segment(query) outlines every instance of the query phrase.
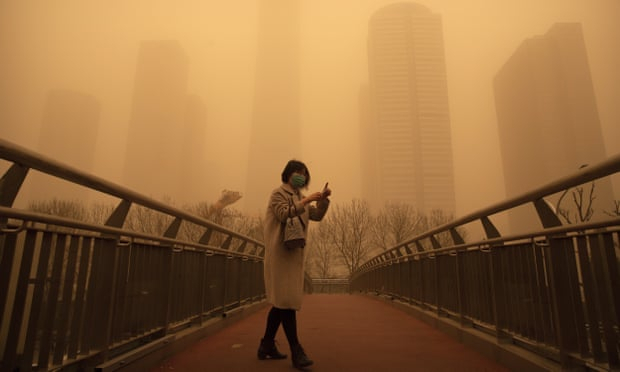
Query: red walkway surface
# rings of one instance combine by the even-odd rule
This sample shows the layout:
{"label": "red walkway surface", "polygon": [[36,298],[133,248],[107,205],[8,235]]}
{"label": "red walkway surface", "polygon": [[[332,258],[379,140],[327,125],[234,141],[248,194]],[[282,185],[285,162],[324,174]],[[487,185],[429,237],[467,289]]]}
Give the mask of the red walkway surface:
{"label": "red walkway surface", "polygon": [[[452,338],[396,308],[372,298],[358,295],[315,294],[305,296],[302,309],[297,313],[299,338],[308,356],[316,362],[307,371],[507,371],[507,369],[460,343]],[[276,337],[280,351],[289,355],[285,360],[257,360],[256,353],[260,339],[263,335],[268,307],[267,307],[202,340],[154,368],[151,372],[190,371],[294,371],[290,358],[290,350],[281,327]]]}

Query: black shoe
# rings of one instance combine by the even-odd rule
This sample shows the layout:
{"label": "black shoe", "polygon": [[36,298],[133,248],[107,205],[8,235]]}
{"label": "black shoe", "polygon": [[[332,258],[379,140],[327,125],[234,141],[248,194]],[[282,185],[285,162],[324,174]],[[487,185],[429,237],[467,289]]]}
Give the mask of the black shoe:
{"label": "black shoe", "polygon": [[302,369],[312,365],[313,361],[308,358],[305,352],[300,344],[294,345],[296,346],[291,346],[292,358],[293,366],[298,369]]}
{"label": "black shoe", "polygon": [[268,340],[262,339],[257,353],[258,359],[262,360],[269,359],[283,359],[288,356],[279,352],[275,344],[275,340]]}

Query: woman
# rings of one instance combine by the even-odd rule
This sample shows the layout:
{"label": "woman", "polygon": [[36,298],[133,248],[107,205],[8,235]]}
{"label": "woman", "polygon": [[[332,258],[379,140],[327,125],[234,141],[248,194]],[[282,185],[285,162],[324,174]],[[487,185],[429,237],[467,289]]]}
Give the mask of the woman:
{"label": "woman", "polygon": [[[289,217],[300,216],[306,228],[310,220],[320,221],[328,209],[331,190],[326,187],[322,192],[316,192],[306,196],[302,195],[300,190],[307,187],[310,181],[310,174],[305,164],[299,161],[291,160],[287,164],[281,175],[283,184],[271,193],[266,213],[264,237],[265,241],[264,276],[267,301],[273,305],[267,317],[267,323],[265,333],[258,350],[258,359],[283,359],[287,356],[280,353],[275,345],[275,336],[280,324],[282,324],[291,350],[293,366],[297,368],[302,368],[312,365],[313,361],[308,358],[299,342],[297,336],[296,313],[301,307],[303,293],[304,271],[304,248],[286,249],[283,242],[283,225]],[[304,231],[307,237],[307,228]]]}

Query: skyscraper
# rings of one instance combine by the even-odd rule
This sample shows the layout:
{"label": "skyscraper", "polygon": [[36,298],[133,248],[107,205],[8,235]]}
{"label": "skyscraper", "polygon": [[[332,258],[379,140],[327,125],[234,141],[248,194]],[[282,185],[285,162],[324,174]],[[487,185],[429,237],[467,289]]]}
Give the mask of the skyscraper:
{"label": "skyscraper", "polygon": [[[38,148],[39,152],[52,159],[59,161],[84,172],[92,172],[93,168],[100,115],[100,104],[96,98],[88,94],[69,90],[56,89],[48,92],[44,108]],[[36,173],[32,175],[37,179],[42,176],[41,181],[27,180],[34,185],[28,193],[29,199],[44,200],[55,198],[62,199],[84,199],[87,194],[86,189],[79,186],[69,186],[69,182],[64,182],[50,176]],[[33,187],[44,183],[46,187]]]}
{"label": "skyscraper", "polygon": [[247,187],[243,200],[246,211],[250,214],[263,213],[271,190],[278,184],[281,172],[287,161],[293,158],[299,158],[301,144],[300,137],[299,66],[299,0],[262,0],[259,4],[258,41],[256,67],[256,78],[247,177]]}
{"label": "skyscraper", "polygon": [[205,105],[199,96],[195,95],[188,95],[182,133],[182,145],[180,151],[183,167],[185,171],[180,175],[180,179],[182,186],[182,191],[178,197],[178,201],[191,203],[198,201],[203,201],[217,195],[216,190],[212,190],[211,185],[212,181],[217,177],[214,167],[208,163],[205,151],[206,147],[207,129],[207,114]]}
{"label": "skyscraper", "polygon": [[[494,87],[498,125],[507,197],[514,196],[576,171],[581,167],[603,160],[606,155],[582,29],[580,23],[557,23],[545,35],[533,37],[523,42],[495,76]],[[599,213],[611,206],[612,190],[610,181],[596,181],[594,207]],[[527,217],[513,215],[511,223],[513,230],[526,228]]]}
{"label": "skyscraper", "polygon": [[48,93],[44,108],[39,147],[39,151],[52,158],[66,163],[79,169],[88,172],[92,170],[94,160],[100,113],[100,104],[96,98],[84,93],[67,90],[53,90]]}
{"label": "skyscraper", "polygon": [[139,51],[135,79],[133,99],[126,152],[123,182],[129,187],[141,193],[159,198],[165,195],[174,199],[181,194],[181,173],[184,169],[181,149],[187,109],[187,87],[188,63],[184,52],[177,41],[146,41],[141,43]]}
{"label": "skyscraper", "polygon": [[372,185],[365,188],[368,192],[364,197],[375,207],[380,207],[387,202],[401,202],[411,204],[421,211],[439,209],[451,215],[455,210],[454,183],[450,125],[443,39],[441,17],[423,6],[412,3],[399,3],[384,7],[372,15],[369,23],[368,46],[369,70],[369,86],[367,95],[362,91],[361,100],[368,103],[367,118],[362,118],[362,140],[364,144],[362,158],[369,159],[362,164],[363,182]]}

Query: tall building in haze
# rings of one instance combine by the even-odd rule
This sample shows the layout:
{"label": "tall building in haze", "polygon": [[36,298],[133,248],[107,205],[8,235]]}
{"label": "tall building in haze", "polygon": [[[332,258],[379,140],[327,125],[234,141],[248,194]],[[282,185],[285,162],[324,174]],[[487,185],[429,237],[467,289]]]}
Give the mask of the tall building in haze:
{"label": "tall building in haze", "polygon": [[[101,107],[97,99],[91,95],[69,90],[53,90],[48,92],[44,108],[38,148],[39,152],[54,160],[59,161],[84,172],[92,172],[94,163]],[[44,177],[39,181],[30,180],[33,185],[45,185],[45,187],[31,187],[28,192],[28,198],[36,200],[61,199],[85,199],[87,194],[86,189],[78,186],[72,186],[68,183],[49,176],[35,173],[34,178]]]}
{"label": "tall building in haze", "polygon": [[[557,23],[546,34],[525,40],[507,61],[494,78],[494,87],[499,135],[507,197],[513,197],[568,174],[576,172],[579,168],[605,159],[606,154],[582,29],[580,23]],[[612,203],[612,192],[611,180],[596,181],[594,206],[595,214],[600,214],[604,210],[609,210]],[[511,227],[514,232],[540,226],[539,224],[532,225],[527,221],[537,221],[536,217],[522,213],[511,215]],[[564,209],[573,203],[571,195],[563,200]],[[583,187],[589,192],[590,185]]]}
{"label": "tall building in haze", "polygon": [[207,135],[207,113],[206,106],[200,97],[194,94],[186,96],[186,106],[181,140],[182,144],[180,151],[182,166],[184,170],[180,176],[180,182],[182,186],[182,191],[178,197],[179,202],[190,203],[207,200],[213,203],[213,198],[217,195],[216,190],[212,189],[213,180],[218,177],[214,166],[208,162],[205,150],[207,147],[206,141]]}
{"label": "tall building in haze", "polygon": [[441,210],[449,214],[455,213],[454,179],[446,71],[441,17],[423,6],[412,3],[399,3],[384,7],[373,14],[369,22],[368,45],[369,87],[361,90],[360,100],[368,109],[362,112],[362,169],[365,198],[376,208],[387,202],[400,202],[410,204],[422,211]]}
{"label": "tall building in haze", "polygon": [[177,199],[183,191],[181,182],[183,170],[187,168],[182,159],[182,152],[187,104],[188,60],[178,41],[146,41],[141,43],[138,56],[124,170],[123,181],[126,186],[138,192],[158,198],[165,196]]}
{"label": "tall building in haze", "polygon": [[299,158],[301,154],[299,84],[300,77],[299,46],[299,0],[260,0],[259,11],[255,90],[247,176],[247,187],[242,200],[248,214],[264,213],[270,193],[279,182],[281,172],[287,161],[293,158]]}

